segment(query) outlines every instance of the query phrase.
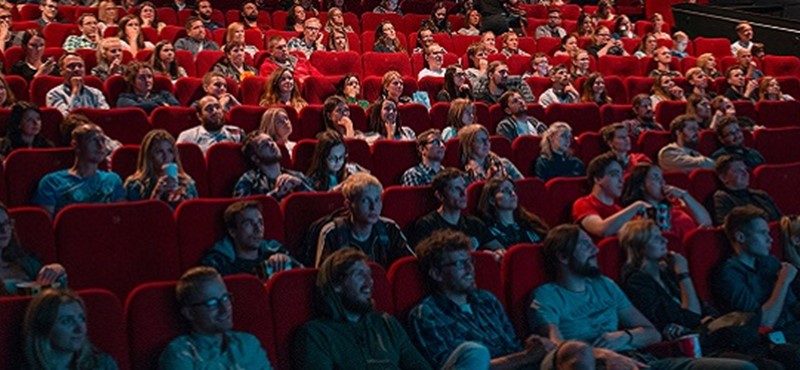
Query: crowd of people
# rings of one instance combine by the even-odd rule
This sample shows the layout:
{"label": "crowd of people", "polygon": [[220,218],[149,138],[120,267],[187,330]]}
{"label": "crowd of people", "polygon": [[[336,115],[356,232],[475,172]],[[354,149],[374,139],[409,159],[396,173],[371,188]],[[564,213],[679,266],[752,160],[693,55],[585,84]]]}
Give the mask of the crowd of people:
{"label": "crowd of people", "polygon": [[[164,30],[154,3],[97,1],[97,11],[75,17],[80,33],[66,37],[60,59],[44,58],[45,34],[36,30],[12,31],[10,3],[0,5],[0,36],[6,35],[1,50],[19,45],[25,54],[8,72],[30,82],[43,76],[60,76],[64,81],[46,93],[46,105],[62,112],[64,142],[56,143],[42,134],[42,110],[36,104],[16,99],[6,79],[0,75],[0,106],[10,109],[7,133],[0,141],[0,159],[21,148],[50,148],[67,142],[75,152],[72,166],[43,176],[31,201],[53,216],[72,204],[97,204],[153,199],[173,207],[199,196],[196,181],[184,170],[177,143],[194,143],[205,153],[217,143],[239,143],[247,169],[235,183],[231,198],[267,195],[279,201],[296,192],[341,192],[344,206],[309,225],[303,249],[295,253],[276,240],[264,239],[265,225],[260,202],[240,198],[228,206],[220,222],[223,234],[177,282],[174,295],[188,332],[167,344],[158,360],[162,369],[214,367],[270,370],[268,355],[254,335],[233,330],[233,298],[221,276],[248,273],[265,280],[284,270],[315,266],[319,316],[293,334],[292,359],[295,368],[510,369],[595,369],[788,369],[800,362],[796,273],[800,260],[800,221],[784,214],[768,193],[750,187],[749,171],[767,162],[757,150],[745,145],[743,131],[760,129],[736,113],[733,101],[794,100],[781,91],[779,80],[758,69],[765,46],[753,41],[753,26],[740,22],[730,52],[737,62],[725,71],[717,70],[715,56],[703,53],[685,74],[673,69],[675,58],[686,58],[688,35],[671,31],[659,13],[649,19],[653,28],[639,34],[629,16],[616,14],[612,1],[600,0],[595,14],[581,13],[574,34],[564,30],[559,1],[537,1],[549,7],[545,21],[529,36],[524,9],[517,0],[457,1],[455,8],[437,1],[417,31],[417,45],[407,45],[389,20],[378,23],[374,44],[363,49],[383,53],[420,54],[425,67],[414,77],[391,70],[383,75],[377,100],[366,100],[358,74],[340,77],[334,94],[325,97],[313,154],[305,172],[283,165],[296,148],[290,111],[299,112],[309,105],[299,88],[309,76],[323,76],[309,60],[315,51],[347,51],[354,28],[345,21],[349,1],[278,1],[287,14],[285,30],[297,33],[295,37],[270,36],[262,65],[250,64],[262,45],[248,45],[245,31],[271,28],[258,20],[264,4],[256,0],[242,2],[239,21],[224,25],[215,21],[212,1],[173,1],[173,10],[192,9],[185,23],[185,37],[151,43],[142,29]],[[45,287],[30,301],[23,324],[24,354],[29,368],[117,369],[114,359],[98,350],[88,339],[86,302],[69,288],[67,269],[57,263],[44,264],[20,242],[10,210],[0,202],[0,295],[28,294],[32,287]],[[87,84],[85,76],[124,78],[127,88],[113,105],[140,108],[149,114],[158,107],[182,105],[171,92],[154,87],[159,74],[174,82],[188,75],[175,56],[179,49],[195,55],[205,50],[221,50],[224,55],[202,78],[202,95],[192,103],[199,124],[174,135],[159,129],[150,130],[141,141],[135,171],[125,179],[103,166],[120,143],[84,115],[72,111],[78,108],[110,109],[104,92]],[[612,100],[602,74],[591,69],[591,58],[629,54],[624,39],[640,39],[635,58],[651,60],[652,91],[632,97],[632,118],[605,126],[599,132],[604,151],[586,164],[573,153],[574,131],[568,122],[545,123],[529,112],[528,104],[549,105],[629,103]],[[498,298],[476,286],[472,251],[486,251],[499,263],[509,248],[522,243],[541,244],[550,281],[531,292],[525,337],[518,336]],[[437,204],[405,228],[382,214],[384,184],[348,156],[350,140],[414,142],[419,163],[402,172],[398,184],[430,187]],[[525,171],[491,149],[493,133],[512,142],[523,136],[540,136],[540,152],[530,172],[544,181],[561,177],[586,178],[590,192],[573,202],[569,224],[549,225],[520,201],[516,188]],[[712,281],[716,307],[707,306],[698,297],[686,257],[667,248],[666,232],[681,238],[702,227],[722,227],[732,249]],[[430,293],[403,318],[375,311],[369,261],[386,268],[406,256],[415,256]],[[257,105],[265,108],[257,129],[247,133],[226,114],[241,103],[230,89],[253,75],[267,79]],[[687,190],[666,183],[664,171],[689,173],[698,169],[714,170],[721,187],[708,199],[695,199]],[[627,257],[619,284],[599,273],[597,241],[616,236]],[[400,112],[404,104],[449,103],[444,129],[413,130],[414,117]],[[646,347],[701,332],[704,357],[654,357]],[[480,36],[466,51],[465,65],[445,65],[446,49],[435,40],[436,34]],[[634,151],[631,144],[646,131],[668,131],[672,141],[651,158]],[[747,313],[739,341],[718,340],[708,331],[709,323]],[[90,5],[80,1],[40,0],[40,27],[62,22],[58,9],[64,5]],[[686,101],[686,112],[670,122],[655,122],[654,107],[665,101]],[[500,117],[494,133],[477,118],[475,101],[499,106]],[[521,37],[562,39],[551,55],[521,48]],[[443,88],[434,96],[407,89],[406,79],[441,78]],[[702,129],[714,130],[721,147],[708,157],[696,149]],[[770,222],[780,221],[784,263],[770,254]],[[524,75],[512,75],[506,59],[516,55],[531,57]],[[458,140],[456,168],[444,165],[446,141]],[[402,14],[398,0],[382,0],[372,12]],[[475,210],[467,213],[467,187],[482,182]],[[537,98],[526,78],[549,78],[551,85]],[[724,77],[730,89],[717,96],[708,86],[717,77]],[[361,107],[367,112],[365,127],[356,127],[349,111]],[[79,49],[96,49],[96,64],[89,68]],[[152,53],[148,60],[125,62],[124,54]],[[456,13],[464,17],[463,28],[455,29],[447,17]],[[217,29],[226,30],[222,46],[208,37]],[[674,79],[684,77],[690,88],[685,91]],[[567,64],[549,64],[558,57],[566,57]],[[328,10],[323,23],[318,6]]]}

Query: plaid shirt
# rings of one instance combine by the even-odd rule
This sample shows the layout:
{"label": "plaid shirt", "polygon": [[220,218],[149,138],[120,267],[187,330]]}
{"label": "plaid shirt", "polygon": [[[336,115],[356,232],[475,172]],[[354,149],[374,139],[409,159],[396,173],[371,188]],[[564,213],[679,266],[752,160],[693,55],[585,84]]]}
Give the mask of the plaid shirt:
{"label": "plaid shirt", "polygon": [[498,300],[490,292],[475,289],[468,293],[468,301],[472,312],[465,312],[455,303],[449,299],[439,294],[433,294],[425,298],[420,304],[413,308],[409,315],[410,335],[426,358],[437,368],[441,368],[454,349],[466,341],[472,341],[480,343],[488,348],[491,358],[496,358],[523,350],[517,339],[511,324]]}
{"label": "plaid shirt", "polygon": [[67,51],[73,51],[77,49],[97,49],[97,44],[93,42],[83,35],[69,35],[63,44],[63,48]]}
{"label": "plaid shirt", "polygon": [[289,51],[297,50],[303,52],[306,56],[307,59],[309,59],[312,53],[317,50],[326,50],[325,49],[324,45],[321,45],[319,49],[317,49],[317,45],[314,43],[307,43],[304,38],[300,37],[295,37],[290,39],[287,43],[287,47]]}
{"label": "plaid shirt", "polygon": [[[275,198],[280,201],[283,198],[278,196],[275,186],[278,179],[269,179],[263,172],[258,169],[251,169],[243,174],[237,182],[234,188],[233,196],[239,198],[245,197],[253,195],[264,194]],[[313,191],[310,181],[302,173],[281,168],[281,174],[288,174],[301,180],[303,182],[290,192],[301,191]]]}
{"label": "plaid shirt", "polygon": [[[438,172],[422,163],[419,164],[405,171],[401,178],[402,186],[422,186],[432,184],[433,178]],[[445,167],[441,166],[440,171]]]}

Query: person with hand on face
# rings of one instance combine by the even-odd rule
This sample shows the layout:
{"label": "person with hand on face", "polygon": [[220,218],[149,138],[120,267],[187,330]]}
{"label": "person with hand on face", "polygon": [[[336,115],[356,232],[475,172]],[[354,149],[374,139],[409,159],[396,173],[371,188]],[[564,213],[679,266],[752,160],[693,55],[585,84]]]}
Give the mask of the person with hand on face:
{"label": "person with hand on face", "polygon": [[195,16],[187,18],[185,25],[187,36],[177,40],[174,45],[176,50],[185,50],[190,52],[195,58],[201,50],[219,50],[219,45],[215,42],[206,38],[206,32],[207,32],[202,19]]}
{"label": "person with hand on face", "polygon": [[534,172],[537,177],[545,181],[555,177],[580,177],[585,175],[585,168],[583,162],[571,153],[571,146],[573,139],[571,128],[566,122],[553,122],[542,135],[540,150],[540,154],[534,165]]}
{"label": "person with hand on face", "polygon": [[98,89],[85,85],[85,65],[81,56],[74,52],[67,52],[60,58],[59,63],[61,74],[64,78],[64,83],[51,89],[46,96],[46,106],[57,108],[65,117],[72,109],[84,107],[99,109],[109,109],[109,106],[105,99],[103,92]]}
{"label": "person with hand on face", "polygon": [[214,269],[222,276],[238,274],[249,274],[267,278],[272,274],[288,269],[302,267],[298,261],[291,257],[286,249],[280,242],[270,239],[264,239],[265,227],[261,203],[256,200],[232,202],[224,211],[223,216],[225,235],[208,250],[200,261],[200,266],[206,266]]}
{"label": "person with hand on face", "polygon": [[295,370],[341,369],[360,370],[377,369],[416,370],[432,370],[430,366],[411,342],[401,323],[391,315],[376,311],[373,296],[373,280],[368,255],[355,248],[342,248],[332,253],[321,265],[317,274],[315,294],[320,315],[299,328],[294,336],[291,357]]}
{"label": "person with hand on face", "polygon": [[198,17],[202,22],[205,28],[212,32],[215,30],[223,27],[223,25],[217,22],[212,19],[212,15],[214,10],[210,0],[200,0],[197,2],[197,6],[194,12],[194,16]]}
{"label": "person with hand on face", "polygon": [[302,37],[294,37],[289,40],[287,44],[288,51],[299,51],[306,55],[306,59],[310,59],[313,52],[319,50],[326,50],[325,46],[322,41],[323,35],[321,31],[322,25],[318,18],[311,18],[305,19]]}
{"label": "person with hand on face", "polygon": [[271,136],[264,132],[254,131],[247,135],[242,146],[242,151],[249,164],[250,169],[241,176],[234,187],[233,196],[239,198],[255,195],[264,194],[271,196],[279,201],[292,192],[313,191],[310,181],[300,172],[290,170],[282,167],[280,162],[282,157],[281,150]]}
{"label": "person with hand on face", "polygon": [[751,80],[757,80],[764,76],[764,73],[759,69],[751,51],[747,49],[739,49],[736,53],[737,65],[741,67],[743,71],[746,71],[745,75],[746,79]]}
{"label": "person with hand on face", "polygon": [[665,101],[685,101],[686,99],[683,89],[679,85],[674,82],[673,77],[669,74],[662,74],[655,77],[655,81],[651,89],[651,94],[650,99],[654,107],[657,107],[660,102]]}
{"label": "person with hand on face", "polygon": [[438,129],[429,129],[417,136],[416,143],[417,153],[420,159],[420,163],[404,172],[401,178],[401,182],[403,186],[423,186],[428,185],[433,181],[433,177],[444,168],[441,163],[444,158],[445,148],[441,133]]}
{"label": "person with hand on face", "polygon": [[178,143],[192,143],[197,144],[204,153],[214,144],[221,142],[241,142],[245,134],[243,130],[239,127],[225,124],[224,112],[219,100],[215,97],[211,95],[207,95],[200,99],[195,106],[198,119],[201,123],[200,125],[181,132],[177,140]]}
{"label": "person with hand on face", "polygon": [[461,98],[473,100],[472,88],[466,74],[460,65],[452,65],[447,67],[444,73],[444,84],[442,90],[439,91],[436,96],[436,101],[447,102],[451,102],[456,99]]}
{"label": "person with hand on face", "polygon": [[458,133],[458,138],[461,151],[461,165],[467,175],[466,180],[470,183],[477,181],[486,180],[496,177],[508,177],[514,180],[521,179],[523,176],[513,163],[509,159],[502,157],[491,151],[491,144],[489,133],[485,127],[479,124],[472,124],[462,128]]}
{"label": "person with hand on face", "polygon": [[[202,80],[203,84],[203,89],[207,95],[210,95],[218,99],[219,102],[222,107],[224,113],[227,113],[231,108],[242,104],[232,94],[227,91],[227,81],[225,77],[222,73],[214,71],[210,71],[204,75]],[[192,106],[197,106],[199,100],[192,103]]]}
{"label": "person with hand on face", "polygon": [[538,103],[544,108],[552,104],[567,104],[576,103],[579,101],[580,95],[571,82],[571,77],[566,66],[562,65],[557,65],[550,70],[550,78],[552,83],[552,87],[545,91],[539,98]]}
{"label": "person with hand on face", "polygon": [[97,77],[103,81],[114,75],[122,75],[125,69],[122,63],[122,45],[120,39],[116,37],[103,38],[99,43],[97,51],[97,66],[91,69],[91,74]]}
{"label": "person with hand on face", "polygon": [[175,55],[175,49],[171,42],[163,39],[156,44],[149,60],[149,64],[153,67],[154,72],[168,76],[173,82],[182,77],[187,77],[187,74],[184,68],[177,63]]}
{"label": "person with hand on face", "polygon": [[96,49],[98,43],[102,37],[100,34],[97,19],[95,15],[91,13],[83,13],[78,19],[78,25],[82,35],[71,35],[66,38],[62,48],[69,52],[79,49]]}
{"label": "person with hand on face", "polygon": [[149,1],[145,1],[140,4],[136,9],[134,13],[141,21],[141,28],[152,28],[159,32],[166,26],[166,23],[159,21],[157,12],[155,4]]}
{"label": "person with hand on face", "polygon": [[418,74],[418,81],[425,77],[444,77],[446,72],[443,67],[445,51],[439,44],[433,43],[424,50],[424,67]]}
{"label": "person with hand on face", "polygon": [[496,133],[507,138],[512,142],[518,137],[524,135],[530,135],[541,136],[547,129],[547,125],[540,121],[535,117],[527,115],[527,107],[524,100],[519,92],[514,90],[510,90],[503,94],[500,99],[499,103],[505,115],[503,119],[497,124]]}
{"label": "person with hand on face", "polygon": [[388,97],[377,101],[369,108],[370,114],[368,124],[370,131],[364,137],[368,144],[372,145],[378,140],[412,140],[416,139],[416,134],[411,128],[402,125],[397,107],[397,103]]}
{"label": "person with hand on face", "polygon": [[747,81],[746,76],[747,70],[738,65],[734,65],[726,70],[726,80],[729,86],[728,90],[724,94],[724,96],[731,100],[748,100],[755,103],[758,98],[758,92],[759,84],[757,80],[753,79]]}
{"label": "person with hand on face", "polygon": [[350,47],[347,33],[341,29],[335,28],[330,31],[328,39],[327,50],[334,52],[343,52],[350,51]]}
{"label": "person with hand on face", "polygon": [[173,137],[166,130],[156,129],[149,132],[144,138],[140,147],[136,172],[127,178],[124,184],[127,200],[132,201],[151,199],[156,199],[164,201],[174,209],[183,201],[199,197],[194,180],[185,172]]}
{"label": "person with hand on face", "polygon": [[121,41],[122,49],[130,52],[135,57],[140,50],[152,50],[154,46],[150,41],[145,40],[145,37],[141,27],[141,20],[138,16],[132,15],[128,15],[119,20],[119,31],[117,35]]}
{"label": "person with hand on face", "polygon": [[413,49],[412,54],[424,53],[428,47],[435,43],[434,34],[433,30],[429,28],[424,23],[418,30],[417,32],[416,47]]}
{"label": "person with hand on face", "polygon": [[192,268],[185,272],[178,281],[175,292],[181,315],[189,323],[190,331],[186,334],[173,339],[162,352],[159,359],[159,369],[198,369],[203,368],[250,369],[273,370],[258,338],[248,333],[233,331],[233,299],[219,273],[214,268],[202,266]]}
{"label": "person with hand on face", "polygon": [[327,98],[323,104],[322,116],[324,125],[327,130],[333,130],[339,133],[345,138],[358,138],[363,137],[363,133],[354,129],[353,123],[350,117],[350,110],[344,98],[336,95]]}
{"label": "person with hand on face", "polygon": [[644,131],[655,130],[661,131],[664,130],[662,125],[655,121],[655,117],[654,106],[650,96],[646,94],[638,94],[633,98],[631,102],[635,117],[631,119],[622,122],[633,137],[633,139],[637,139]]}
{"label": "person with hand on face", "polygon": [[725,155],[737,156],[743,159],[748,169],[753,170],[757,167],[765,163],[765,159],[758,150],[744,146],[744,137],[743,132],[738,120],[735,116],[721,118],[717,124],[715,129],[718,139],[722,145],[718,150],[711,154],[711,158],[715,160]]}
{"label": "person with hand on face", "polygon": [[24,46],[23,38],[28,31],[14,31],[12,28],[12,16],[11,11],[13,4],[5,3],[0,6],[0,52],[4,52],[8,48],[12,46]]}
{"label": "person with hand on face", "polygon": [[51,57],[43,61],[43,57],[45,46],[45,39],[39,32],[33,31],[26,31],[22,38],[21,45],[24,51],[24,58],[16,62],[11,68],[9,74],[18,75],[26,79],[30,83],[35,77],[49,75],[60,75],[57,60]]}
{"label": "person with hand on face", "polygon": [[488,59],[488,51],[483,43],[475,42],[467,48],[468,69],[464,70],[471,84],[474,88],[482,79],[486,78],[486,73],[489,64]]}
{"label": "person with hand on face", "polygon": [[513,77],[509,77],[509,69],[507,64],[502,61],[494,61],[487,66],[486,76],[481,78],[475,87],[474,92],[476,99],[490,105],[494,104],[499,102],[499,98],[507,91],[514,89],[518,90],[527,104],[537,102],[529,85],[518,76]]}
{"label": "person with hand on face", "polygon": [[607,55],[624,56],[629,55],[623,46],[622,41],[613,39],[612,40],[610,30],[605,26],[599,26],[592,37],[593,39],[593,43],[587,47],[587,51],[593,56],[597,58]]}

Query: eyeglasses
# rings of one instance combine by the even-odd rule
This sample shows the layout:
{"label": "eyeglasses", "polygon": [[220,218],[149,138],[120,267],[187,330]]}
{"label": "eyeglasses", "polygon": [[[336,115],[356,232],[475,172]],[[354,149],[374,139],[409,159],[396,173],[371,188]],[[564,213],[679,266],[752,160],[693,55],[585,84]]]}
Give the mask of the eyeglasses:
{"label": "eyeglasses", "polygon": [[474,264],[472,258],[465,258],[467,259],[462,259],[440,265],[439,267],[441,268],[450,267],[454,267],[459,270],[463,270],[464,269],[468,266],[470,267],[474,267]]}
{"label": "eyeglasses", "polygon": [[437,138],[426,142],[425,145],[431,145],[440,146],[444,145],[444,141],[441,139]]}
{"label": "eyeglasses", "polygon": [[13,219],[10,219],[6,221],[1,223],[0,224],[0,229],[7,230],[13,229],[14,225],[15,224]]}
{"label": "eyeglasses", "polygon": [[187,307],[195,307],[202,306],[209,310],[218,310],[222,306],[229,303],[232,303],[234,297],[229,293],[225,293],[220,297],[216,298],[212,298],[205,301],[187,305]]}
{"label": "eyeglasses", "polygon": [[349,156],[346,154],[342,154],[344,155],[336,156],[332,155],[327,157],[327,160],[330,162],[337,162],[344,161]]}

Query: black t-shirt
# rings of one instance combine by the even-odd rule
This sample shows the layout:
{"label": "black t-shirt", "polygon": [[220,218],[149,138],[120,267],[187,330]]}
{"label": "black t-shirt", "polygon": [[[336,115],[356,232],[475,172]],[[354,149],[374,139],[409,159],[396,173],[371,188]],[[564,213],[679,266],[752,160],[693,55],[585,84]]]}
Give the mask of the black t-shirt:
{"label": "black t-shirt", "polygon": [[436,210],[419,219],[414,223],[409,232],[409,241],[411,246],[415,247],[422,240],[431,235],[434,231],[438,230],[447,229],[462,232],[469,236],[473,239],[473,249],[478,249],[495,239],[481,220],[473,216],[466,215],[462,215],[459,219],[458,223],[454,225],[447,222]]}

